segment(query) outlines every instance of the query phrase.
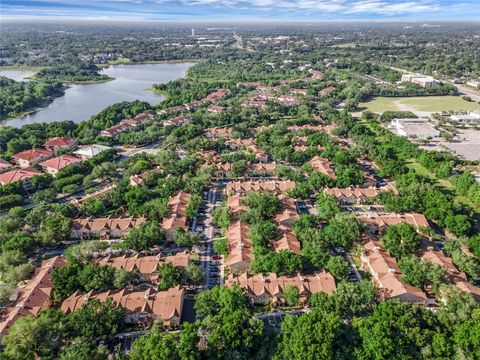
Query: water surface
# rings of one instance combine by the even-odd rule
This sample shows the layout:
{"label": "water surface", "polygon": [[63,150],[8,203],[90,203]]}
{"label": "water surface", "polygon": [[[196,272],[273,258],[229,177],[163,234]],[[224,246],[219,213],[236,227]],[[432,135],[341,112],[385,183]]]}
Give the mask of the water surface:
{"label": "water surface", "polygon": [[[56,98],[46,107],[34,113],[19,119],[10,120],[4,123],[11,126],[19,127],[26,124],[71,120],[77,123],[88,119],[110,105],[118,102],[139,100],[154,104],[159,103],[164,97],[146,90],[156,83],[165,83],[183,77],[187,69],[194,64],[191,63],[176,63],[172,64],[150,64],[128,65],[114,65],[102,70],[102,73],[114,78],[116,80],[98,84],[71,84],[63,96]],[[13,71],[8,71],[11,77],[21,75]],[[0,75],[7,76],[4,71],[0,71]]]}

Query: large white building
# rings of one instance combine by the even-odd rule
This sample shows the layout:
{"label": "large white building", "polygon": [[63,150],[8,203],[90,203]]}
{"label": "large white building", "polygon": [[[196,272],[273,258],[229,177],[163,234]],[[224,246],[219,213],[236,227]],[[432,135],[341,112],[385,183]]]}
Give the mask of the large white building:
{"label": "large white building", "polygon": [[405,119],[393,119],[391,122],[390,127],[395,129],[398,134],[402,136],[409,137],[414,137],[422,139],[432,138],[440,136],[440,132],[431,125],[426,119],[418,118],[409,118]]}
{"label": "large white building", "polygon": [[421,86],[428,89],[428,88],[432,88],[436,87],[441,84],[440,83],[439,81],[430,76],[424,76],[426,75],[407,73],[409,74],[403,74],[402,77],[401,81],[404,82],[411,82]]}
{"label": "large white building", "polygon": [[476,113],[472,112],[468,114],[466,114],[452,115],[451,118],[452,121],[461,122],[467,122],[465,123],[474,122],[479,122],[480,120],[480,115]]}

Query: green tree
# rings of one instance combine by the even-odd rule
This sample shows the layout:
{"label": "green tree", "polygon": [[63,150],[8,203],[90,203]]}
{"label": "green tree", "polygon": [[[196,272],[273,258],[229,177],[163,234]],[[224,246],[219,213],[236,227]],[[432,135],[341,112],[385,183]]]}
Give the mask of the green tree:
{"label": "green tree", "polygon": [[285,298],[286,303],[290,306],[294,306],[298,305],[299,298],[300,296],[300,292],[297,286],[293,285],[287,285],[284,290],[283,294]]}
{"label": "green tree", "polygon": [[406,255],[412,254],[419,248],[421,239],[420,235],[416,231],[414,227],[408,224],[404,223],[400,223],[400,224],[388,227],[386,233],[381,239],[382,242],[387,250],[394,256],[399,258]]}
{"label": "green tree", "polygon": [[180,284],[182,276],[180,270],[170,263],[163,263],[159,268],[159,275],[160,279],[159,286],[159,290],[166,290],[172,287],[174,287]]}
{"label": "green tree", "polygon": [[334,277],[338,280],[345,280],[347,277],[350,270],[350,266],[346,260],[345,260],[340,256],[331,256],[327,263],[326,267]]}

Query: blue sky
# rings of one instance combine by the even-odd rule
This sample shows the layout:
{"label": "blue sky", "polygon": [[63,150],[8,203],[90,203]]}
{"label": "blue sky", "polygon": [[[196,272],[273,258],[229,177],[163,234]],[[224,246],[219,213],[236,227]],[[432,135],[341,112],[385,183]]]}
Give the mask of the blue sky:
{"label": "blue sky", "polygon": [[62,0],[0,0],[0,12],[2,18],[76,18],[80,20],[90,19],[121,20],[248,20],[260,19],[317,20],[417,20],[440,19],[446,20],[465,19],[480,20],[480,0],[312,0]]}

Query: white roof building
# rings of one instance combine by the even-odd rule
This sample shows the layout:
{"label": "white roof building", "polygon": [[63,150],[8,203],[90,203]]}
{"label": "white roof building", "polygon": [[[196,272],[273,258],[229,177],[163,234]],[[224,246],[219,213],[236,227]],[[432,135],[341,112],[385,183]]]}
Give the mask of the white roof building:
{"label": "white roof building", "polygon": [[403,74],[402,77],[401,81],[404,82],[411,82],[421,86],[425,88],[433,88],[441,84],[440,83],[440,82],[432,77],[419,74],[414,74],[410,73],[408,74]]}
{"label": "white roof building", "polygon": [[395,129],[397,133],[401,136],[410,137],[414,137],[424,139],[436,137],[440,136],[440,132],[431,125],[426,119],[418,118],[409,118],[405,119],[392,119],[390,126]]}
{"label": "white roof building", "polygon": [[94,145],[87,145],[79,147],[76,151],[72,152],[75,154],[81,157],[83,158],[81,159],[89,158],[93,157],[106,150],[112,149],[111,148],[111,147],[100,145],[92,144]]}
{"label": "white roof building", "polygon": [[451,118],[452,121],[463,122],[473,122],[480,121],[480,115],[473,112],[470,113],[466,115],[452,115]]}

